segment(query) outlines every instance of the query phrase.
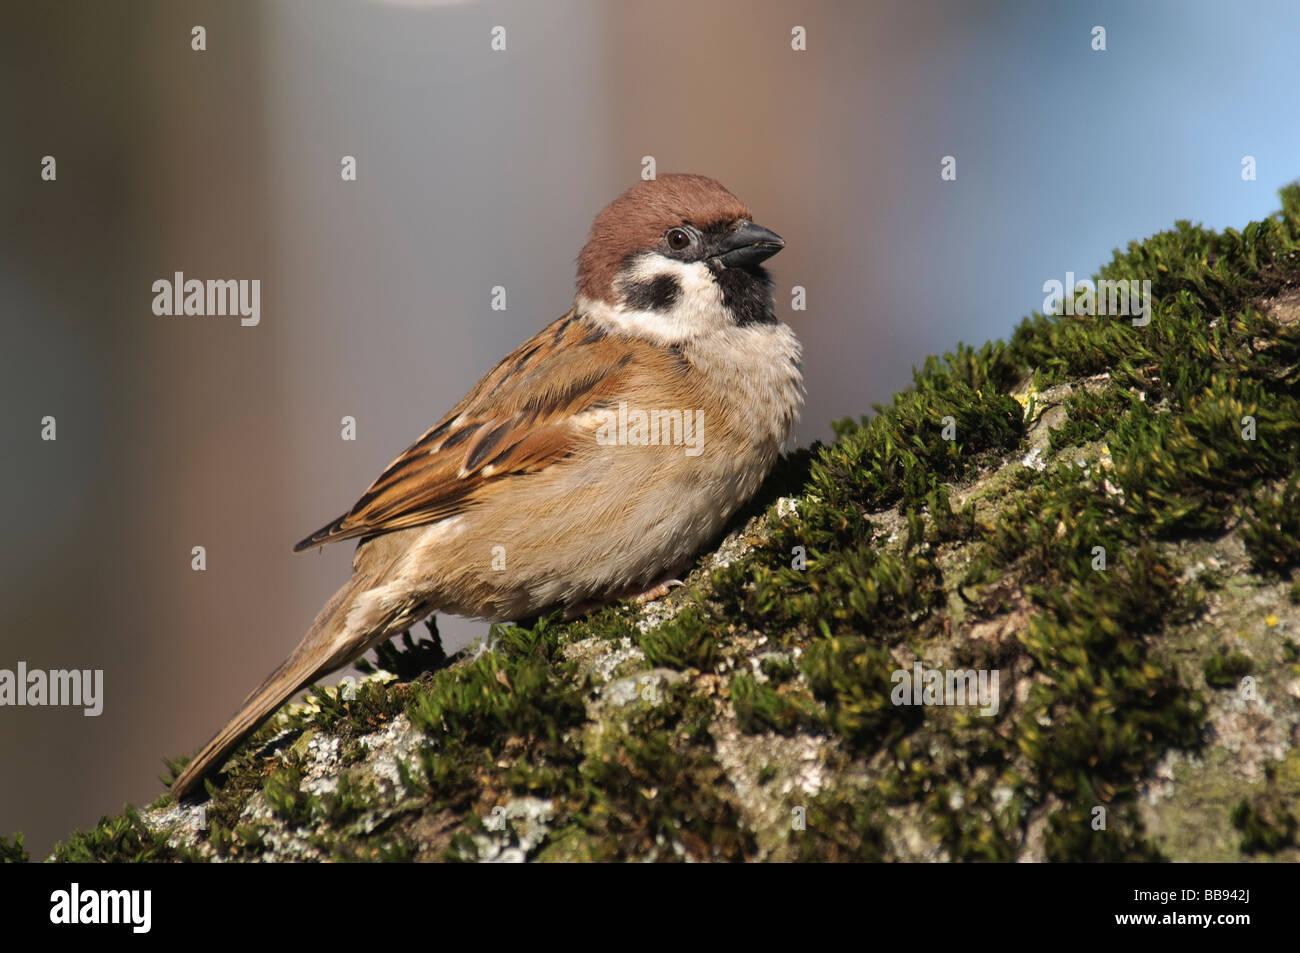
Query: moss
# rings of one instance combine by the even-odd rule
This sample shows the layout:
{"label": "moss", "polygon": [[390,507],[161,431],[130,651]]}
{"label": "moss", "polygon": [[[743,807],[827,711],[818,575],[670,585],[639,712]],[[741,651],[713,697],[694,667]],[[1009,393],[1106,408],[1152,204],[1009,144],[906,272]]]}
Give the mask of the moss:
{"label": "moss", "polygon": [[635,639],[637,632],[632,623],[632,614],[626,603],[608,606],[597,610],[584,617],[572,621],[565,625],[567,642],[581,641],[585,639],[596,639],[612,643],[619,643],[624,639],[630,638]]}
{"label": "moss", "polygon": [[795,859],[804,862],[877,862],[885,860],[888,840],[884,824],[880,821],[883,811],[879,797],[872,792],[825,792],[812,800],[808,805],[793,809],[791,839],[795,847]]}
{"label": "moss", "polygon": [[915,376],[915,389],[895,395],[894,405],[859,423],[841,422],[836,428],[840,439],[814,456],[805,492],[814,495],[820,504],[805,520],[804,540],[819,548],[832,541],[859,538],[866,513],[898,502],[919,505],[946,480],[961,479],[974,473],[980,464],[1015,446],[1024,434],[1021,407],[1011,396],[992,390],[992,379],[1007,379],[1008,371],[1000,345],[989,345],[979,353],[963,347],[940,362],[931,357]]}
{"label": "moss", "polygon": [[802,669],[814,696],[825,704],[831,727],[859,750],[870,750],[917,723],[921,717],[919,708],[894,706],[891,701],[891,673],[899,667],[886,649],[860,636],[822,638],[812,643],[805,654]]}
{"label": "moss", "polygon": [[[1150,522],[1157,537],[1219,531],[1232,511],[1234,502],[1267,479],[1288,473],[1294,462],[1294,448],[1300,432],[1300,403],[1290,398],[1265,394],[1258,385],[1233,377],[1215,375],[1204,390],[1189,398],[1179,414],[1157,414],[1147,409],[1136,410],[1117,427],[1110,447],[1116,463],[1117,482],[1131,497],[1129,508],[1137,519]],[[1255,438],[1243,437],[1245,419],[1255,421]]]}
{"label": "moss", "polygon": [[1273,854],[1286,847],[1295,845],[1298,825],[1295,815],[1280,805],[1265,802],[1264,798],[1257,798],[1254,803],[1244,797],[1230,812],[1230,822],[1242,835],[1240,846],[1242,852],[1248,854],[1268,853]]}
{"label": "moss", "polygon": [[[208,825],[206,839],[215,846],[225,846],[225,841],[218,843],[223,834],[230,835],[239,824],[239,819],[248,798],[263,789],[268,776],[275,771],[279,763],[270,742],[285,733],[283,722],[301,723],[301,717],[290,716],[282,721],[273,720],[256,731],[231,759],[224,773],[215,780],[211,778],[204,781],[205,789],[209,797],[206,810]],[[281,743],[287,744],[300,728],[289,728],[287,737],[281,738]]]}
{"label": "moss", "polygon": [[[753,852],[753,836],[744,829],[723,771],[713,756],[708,726],[712,716],[712,704],[679,684],[665,692],[660,703],[637,711],[624,726],[610,728],[587,753],[577,771],[577,783],[570,790],[553,849],[544,853],[541,859],[623,860],[637,858],[664,860],[740,860]],[[574,844],[583,845],[575,855]]]}
{"label": "moss", "polygon": [[121,815],[101,818],[98,825],[89,831],[76,832],[65,841],[58,843],[54,850],[54,859],[59,862],[82,863],[109,863],[161,861],[183,859],[183,854],[169,845],[166,838],[155,833],[142,819],[137,809],[127,805]]}
{"label": "moss", "polygon": [[[968,501],[958,512],[952,509],[948,488],[941,485],[930,491],[925,498],[925,511],[929,518],[928,526],[914,510],[909,510],[909,535],[907,545],[909,550],[923,542],[939,544],[976,538],[976,530],[974,505]],[[915,520],[916,530],[912,525]]]}
{"label": "moss", "polygon": [[1240,652],[1222,652],[1206,659],[1203,670],[1206,683],[1213,688],[1235,688],[1243,677],[1255,670],[1255,664],[1250,657]]}
{"label": "moss", "polygon": [[756,681],[752,676],[742,673],[732,678],[730,689],[730,698],[741,730],[748,733],[772,731],[787,735],[803,730],[821,728],[826,719],[825,712],[798,687],[784,691]]}
{"label": "moss", "polygon": [[472,664],[443,672],[427,690],[418,691],[408,706],[408,713],[413,724],[428,732],[450,736],[464,743],[498,747],[510,735],[536,736],[554,740],[563,727],[579,723],[584,713],[579,691],[554,681],[550,667],[542,661],[527,660],[512,664],[503,654],[492,652],[481,656]]}
{"label": "moss", "polygon": [[311,823],[315,805],[319,802],[302,789],[302,775],[298,765],[291,763],[271,774],[263,786],[263,794],[274,813],[293,826],[304,826]]}
{"label": "moss", "polygon": [[793,660],[783,654],[767,655],[761,659],[759,669],[767,679],[778,684],[788,681],[797,673]]}
{"label": "moss", "polygon": [[1083,446],[1093,441],[1105,439],[1137,404],[1143,402],[1137,395],[1124,388],[1111,387],[1098,391],[1080,389],[1071,394],[1063,403],[1067,416],[1064,423],[1049,434],[1049,447],[1053,452],[1068,448]]}
{"label": "moss", "polygon": [[640,645],[648,661],[653,665],[680,669],[693,668],[701,670],[711,670],[719,658],[717,638],[706,617],[695,607],[688,607],[670,621],[643,634],[640,639]]}
{"label": "moss", "polygon": [[23,833],[16,833],[13,840],[0,836],[0,863],[29,863],[30,857],[23,844],[24,837]]}
{"label": "moss", "polygon": [[1275,490],[1261,492],[1253,501],[1251,518],[1243,529],[1243,540],[1257,570],[1281,574],[1300,563],[1300,476],[1292,475],[1284,484]]}

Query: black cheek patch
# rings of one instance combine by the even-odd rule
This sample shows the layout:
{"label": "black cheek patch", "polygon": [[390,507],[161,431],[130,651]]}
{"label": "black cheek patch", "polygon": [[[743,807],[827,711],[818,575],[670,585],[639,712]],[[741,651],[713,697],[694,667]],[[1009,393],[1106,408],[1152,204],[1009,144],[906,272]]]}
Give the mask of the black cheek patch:
{"label": "black cheek patch", "polygon": [[625,286],[624,294],[627,305],[638,310],[665,311],[673,307],[681,296],[682,290],[677,278],[668,274],[661,274],[647,281],[631,282]]}

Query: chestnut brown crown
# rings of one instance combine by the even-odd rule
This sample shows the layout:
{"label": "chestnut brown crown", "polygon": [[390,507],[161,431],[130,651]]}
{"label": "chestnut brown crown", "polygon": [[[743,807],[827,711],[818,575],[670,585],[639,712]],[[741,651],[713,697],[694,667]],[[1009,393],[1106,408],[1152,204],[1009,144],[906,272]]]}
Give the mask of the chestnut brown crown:
{"label": "chestnut brown crown", "polygon": [[715,180],[702,175],[674,173],[638,183],[608,205],[597,216],[578,259],[578,293],[590,299],[613,303],[615,275],[629,256],[656,248],[671,227],[690,224],[704,231],[716,225],[750,218],[750,211],[740,200]]}

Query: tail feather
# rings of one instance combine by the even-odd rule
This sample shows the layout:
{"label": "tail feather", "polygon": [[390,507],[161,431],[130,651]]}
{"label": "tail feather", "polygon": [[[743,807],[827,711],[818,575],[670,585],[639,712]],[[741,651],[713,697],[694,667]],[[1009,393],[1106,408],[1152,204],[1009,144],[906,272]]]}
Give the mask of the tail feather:
{"label": "tail feather", "polygon": [[338,647],[336,643],[346,621],[347,610],[357,592],[369,581],[358,574],[339,590],[321,612],[293,653],[246,698],[239,710],[185,767],[172,785],[171,792],[179,800],[200,785],[203,778],[221,765],[245,737],[295,694],[322,676],[341,667],[365,649],[359,639],[356,653],[350,652],[348,646]]}

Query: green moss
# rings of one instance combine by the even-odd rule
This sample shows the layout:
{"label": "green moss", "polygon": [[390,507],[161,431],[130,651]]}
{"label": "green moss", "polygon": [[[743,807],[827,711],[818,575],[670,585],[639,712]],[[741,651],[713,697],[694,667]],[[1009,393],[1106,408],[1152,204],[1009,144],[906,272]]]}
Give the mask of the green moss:
{"label": "green moss", "polygon": [[271,774],[263,786],[263,793],[273,812],[292,826],[305,826],[311,823],[318,801],[303,790],[301,785],[302,777],[301,771],[296,764],[291,763]]}
{"label": "green moss", "polygon": [[792,659],[783,654],[766,656],[761,659],[759,669],[771,682],[778,684],[788,681],[796,675],[796,668]]}
{"label": "green moss", "polygon": [[148,862],[181,859],[183,855],[168,845],[166,838],[154,833],[144,822],[137,809],[127,805],[121,815],[101,818],[98,825],[89,831],[77,832],[54,848],[54,859],[59,862],[90,863]]}
{"label": "green moss", "polygon": [[892,674],[899,666],[892,658],[887,649],[859,635],[818,639],[810,645],[804,656],[802,670],[815,697],[825,704],[831,726],[857,749],[869,751],[887,742],[890,738],[921,721],[921,708],[896,706],[891,702]]}
{"label": "green moss", "polygon": [[648,661],[654,666],[664,666],[680,669],[694,668],[704,671],[711,670],[719,658],[717,637],[704,614],[695,607],[687,607],[672,620],[643,634],[640,638],[640,645]]}
{"label": "green moss", "polygon": [[624,730],[616,731],[583,761],[579,771],[580,782],[570,823],[585,830],[590,859],[616,860],[652,856],[658,859],[739,860],[753,852],[753,836],[744,828],[724,773],[714,758],[708,728],[713,706],[679,686],[673,686],[662,704],[639,713]]}
{"label": "green moss", "polygon": [[1256,804],[1244,798],[1230,811],[1230,823],[1241,833],[1240,850],[1245,854],[1275,853],[1286,847],[1295,845],[1298,825],[1294,814],[1277,805],[1264,804],[1258,798]]}
{"label": "green moss", "polygon": [[470,803],[478,789],[476,778],[487,761],[481,749],[450,741],[438,747],[427,745],[417,752],[415,766],[399,764],[407,797],[425,800],[429,809],[463,808]]}
{"label": "green moss", "polygon": [[1262,492],[1252,501],[1253,516],[1243,528],[1243,540],[1256,569],[1279,574],[1300,563],[1300,476],[1292,475],[1285,484],[1273,491]]}
{"label": "green moss", "polygon": [[938,544],[972,539],[977,536],[974,505],[968,501],[959,511],[954,511],[951,506],[948,487],[940,485],[926,495],[925,509],[929,519],[928,526],[913,509],[908,511],[909,523],[909,535],[906,548],[910,550],[922,542]]}
{"label": "green moss", "polygon": [[[208,829],[199,833],[221,852],[240,823],[240,817],[248,798],[263,789],[269,775],[275,771],[280,762],[275,754],[268,750],[269,742],[284,732],[284,721],[300,726],[306,721],[301,716],[291,716],[280,721],[274,720],[258,729],[231,758],[225,772],[216,779],[205,779],[204,786],[209,798],[206,808]],[[294,727],[281,742],[285,747],[295,738],[301,727]]]}
{"label": "green moss", "polygon": [[760,683],[749,674],[739,673],[731,679],[730,696],[740,729],[748,734],[771,730],[787,736],[801,730],[821,728],[827,718],[820,707],[798,687],[782,690]]}
{"label": "green moss", "polygon": [[863,792],[824,792],[806,804],[792,809],[790,839],[795,849],[795,859],[804,862],[878,862],[886,859],[888,837],[881,819],[884,812],[879,796],[870,790]]}
{"label": "green moss", "polygon": [[1109,387],[1098,391],[1080,389],[1069,396],[1064,402],[1067,417],[1064,423],[1049,434],[1049,448],[1054,452],[1067,448],[1083,446],[1093,441],[1105,439],[1134,407],[1142,401],[1133,393],[1121,387]]}
{"label": "green moss", "polygon": [[627,637],[635,641],[638,633],[632,623],[632,612],[628,603],[619,603],[593,611],[588,615],[565,624],[566,642],[581,641],[585,639],[596,639],[617,644]]}
{"label": "green moss", "polygon": [[1211,657],[1205,661],[1203,670],[1206,683],[1213,688],[1235,688],[1242,678],[1255,670],[1255,664],[1250,657],[1240,652],[1222,652]]}
{"label": "green moss", "polygon": [[12,841],[0,835],[0,863],[29,863],[30,857],[23,845],[23,833],[16,833]]}
{"label": "green moss", "polygon": [[[1294,463],[1296,439],[1300,434],[1300,402],[1278,395],[1266,395],[1258,385],[1233,377],[1215,375],[1203,392],[1190,397],[1178,414],[1156,414],[1145,408],[1133,412],[1117,427],[1110,445],[1115,459],[1117,482],[1131,496],[1129,507],[1135,518],[1152,523],[1156,537],[1204,533],[1221,530],[1236,500],[1269,478],[1289,473]],[[1255,438],[1244,438],[1245,420],[1255,420]]]}
{"label": "green moss", "polygon": [[989,345],[979,352],[963,347],[940,362],[930,357],[923,369],[915,373],[915,389],[896,394],[892,405],[858,424],[843,422],[836,427],[840,439],[814,456],[806,491],[816,497],[820,504],[805,519],[804,540],[814,546],[860,538],[866,513],[898,502],[919,505],[946,480],[958,480],[973,474],[980,464],[1017,445],[1024,433],[1021,407],[1010,395],[994,390],[994,380],[1010,383],[1010,371],[1000,345]]}
{"label": "green moss", "polygon": [[530,660],[512,664],[501,654],[493,652],[483,655],[470,665],[449,670],[427,690],[419,691],[408,706],[408,713],[414,725],[428,732],[454,737],[464,743],[498,746],[510,735],[535,735],[553,740],[564,726],[578,724],[584,712],[579,692],[552,679],[550,665]]}

